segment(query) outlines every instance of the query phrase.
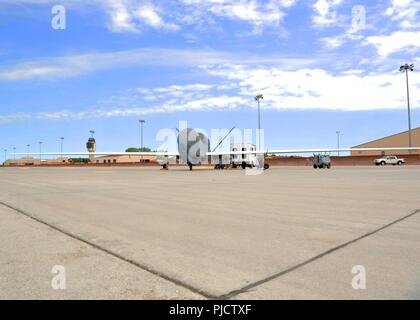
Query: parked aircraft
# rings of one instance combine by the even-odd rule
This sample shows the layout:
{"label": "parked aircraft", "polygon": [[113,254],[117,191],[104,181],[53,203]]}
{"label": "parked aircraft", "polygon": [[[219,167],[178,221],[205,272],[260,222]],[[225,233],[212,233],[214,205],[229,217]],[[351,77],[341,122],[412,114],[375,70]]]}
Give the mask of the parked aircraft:
{"label": "parked aircraft", "polygon": [[[209,162],[210,158],[214,159],[225,156],[244,155],[252,154],[262,159],[268,154],[278,155],[285,154],[323,153],[329,153],[355,151],[391,151],[414,150],[420,150],[420,147],[411,147],[367,148],[336,149],[338,148],[289,149],[260,150],[246,151],[214,151],[227,136],[221,141],[213,151],[210,151],[210,146],[208,137],[203,133],[191,128],[186,128],[179,132],[177,141],[178,147],[178,152],[168,152],[164,151],[150,152],[57,152],[35,153],[13,153],[16,155],[25,155],[64,156],[108,156],[112,155],[116,156],[121,155],[146,156],[156,156],[160,158],[160,163],[166,169],[170,163],[177,161],[188,165],[191,171],[194,166],[198,166]],[[263,161],[261,161],[261,168],[263,165]]]}

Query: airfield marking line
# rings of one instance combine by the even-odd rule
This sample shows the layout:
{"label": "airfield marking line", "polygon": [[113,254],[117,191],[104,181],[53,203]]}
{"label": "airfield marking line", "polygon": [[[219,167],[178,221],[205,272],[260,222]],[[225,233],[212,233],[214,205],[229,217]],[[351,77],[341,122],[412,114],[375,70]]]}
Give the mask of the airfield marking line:
{"label": "airfield marking line", "polygon": [[420,209],[417,209],[411,213],[395,220],[381,227],[355,238],[304,261],[296,265],[265,278],[255,282],[236,290],[231,291],[225,294],[217,296],[211,294],[199,288],[197,288],[177,279],[171,277],[149,267],[138,262],[123,256],[110,250],[63,229],[45,221],[23,210],[0,200],[0,204],[12,210],[46,226],[54,230],[64,234],[76,240],[80,241],[112,256],[126,262],[152,274],[180,286],[204,297],[210,299],[219,299],[224,300],[232,298],[251,289],[287,274],[326,256],[332,253],[379,232],[390,227],[415,215],[420,212]]}
{"label": "airfield marking line", "polygon": [[217,299],[218,297],[208,293],[201,289],[197,288],[177,279],[171,277],[149,267],[138,262],[128,258],[92,242],[52,224],[42,220],[39,218],[21,209],[15,207],[11,205],[0,200],[0,204],[26,217],[44,225],[52,229],[68,236],[74,239],[82,242],[92,247],[110,255],[121,260],[139,268],[152,274],[168,281],[174,284],[189,290],[194,293],[198,294],[206,298],[211,299]]}
{"label": "airfield marking line", "polygon": [[377,233],[392,226],[413,216],[420,212],[420,209],[416,209],[416,210],[409,214],[391,222],[379,228],[364,234],[361,236],[337,246],[330,249],[298,264],[287,269],[260,280],[252,283],[241,288],[230,292],[226,294],[219,296],[219,299],[230,299],[239,294],[244,293],[254,288],[298,269],[313,262],[322,258],[327,255],[339,250],[361,240]]}

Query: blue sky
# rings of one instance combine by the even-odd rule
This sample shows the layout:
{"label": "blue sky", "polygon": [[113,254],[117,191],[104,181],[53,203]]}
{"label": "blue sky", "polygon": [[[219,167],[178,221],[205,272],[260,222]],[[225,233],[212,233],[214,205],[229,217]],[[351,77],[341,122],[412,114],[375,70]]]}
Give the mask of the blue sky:
{"label": "blue sky", "polygon": [[[0,0],[0,145],[2,149],[26,151],[26,144],[31,144],[32,151],[38,150],[38,141],[43,141],[43,151],[58,151],[60,146],[59,137],[65,136],[65,151],[83,150],[91,128],[95,130],[99,151],[120,150],[140,144],[138,119],[145,119],[145,145],[157,148],[156,133],[163,128],[176,128],[179,120],[187,120],[190,126],[206,129],[225,128],[255,129],[257,121],[255,94],[264,93],[262,105],[262,124],[265,130],[265,147],[270,148],[336,147],[336,130],[342,131],[342,145],[347,147],[404,130],[407,126],[405,79],[397,70],[402,63],[420,63],[420,2],[412,0],[357,1],[335,0],[172,0],[168,1],[136,0],[51,1],[47,0]],[[420,126],[420,73],[416,69],[410,76],[413,127]],[[65,30],[52,28],[52,8],[58,4],[65,8],[66,20]]]}

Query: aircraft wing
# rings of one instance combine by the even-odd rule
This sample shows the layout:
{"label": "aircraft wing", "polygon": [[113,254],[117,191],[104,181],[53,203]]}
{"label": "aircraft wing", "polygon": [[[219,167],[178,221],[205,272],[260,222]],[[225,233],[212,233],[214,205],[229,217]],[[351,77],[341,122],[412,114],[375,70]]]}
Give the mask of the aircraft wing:
{"label": "aircraft wing", "polygon": [[40,156],[38,155],[53,156],[117,156],[122,155],[143,156],[177,156],[180,154],[177,152],[53,152],[35,153],[37,152],[27,153],[24,152],[20,153],[11,153],[17,155]]}
{"label": "aircraft wing", "polygon": [[339,149],[335,148],[331,149],[321,149],[323,148],[315,149],[294,149],[272,150],[242,151],[212,152],[208,152],[207,155],[210,156],[236,155],[251,154],[259,154],[263,155],[268,154],[291,154],[314,153],[333,153],[338,152],[361,151],[393,151],[412,150],[416,150],[416,151],[420,150],[420,147],[391,147],[389,148],[347,148]]}
{"label": "aircraft wing", "polygon": [[[325,149],[321,148],[305,149],[290,149],[268,150],[244,151],[237,151],[207,152],[206,156],[216,156],[230,155],[257,154],[261,155],[274,154],[293,154],[316,153],[334,153],[339,152],[362,151],[396,151],[409,150],[416,151],[420,150],[420,147],[391,147],[387,148],[341,148],[339,149],[335,148]],[[41,155],[48,156],[117,156],[121,155],[144,156],[171,157],[179,156],[179,152],[169,152],[160,151],[156,152],[85,152],[47,152],[41,153],[37,152],[27,153],[24,152],[20,153],[11,153],[12,155],[37,156]]]}

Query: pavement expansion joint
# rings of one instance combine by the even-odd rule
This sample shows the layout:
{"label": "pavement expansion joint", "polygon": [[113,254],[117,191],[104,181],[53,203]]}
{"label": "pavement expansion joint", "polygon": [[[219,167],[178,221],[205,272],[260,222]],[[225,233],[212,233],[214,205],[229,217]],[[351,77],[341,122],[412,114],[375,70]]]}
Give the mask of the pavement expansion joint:
{"label": "pavement expansion joint", "polygon": [[296,270],[313,262],[322,258],[327,255],[344,248],[363,239],[375,234],[394,225],[411,217],[419,213],[420,213],[420,209],[416,209],[416,210],[407,215],[393,221],[383,226],[372,231],[366,233],[361,236],[354,239],[348,241],[342,244],[332,248],[326,251],[300,263],[285,270],[279,272],[268,277],[252,283],[239,289],[230,292],[226,294],[218,297],[221,299],[230,299],[242,293],[248,292],[252,289]]}
{"label": "pavement expansion joint", "polygon": [[14,211],[27,217],[52,229],[84,243],[110,255],[126,262],[152,274],[198,294],[208,299],[219,299],[221,300],[230,299],[240,294],[248,291],[259,286],[296,270],[313,262],[322,258],[327,255],[344,248],[352,244],[377,233],[413,216],[420,213],[420,208],[408,214],[372,231],[366,233],[358,237],[321,253],[294,266],[276,273],[270,276],[247,285],[239,289],[234,290],[222,295],[216,296],[207,292],[201,288],[197,288],[177,279],[162,273],[150,267],[128,258],[90,241],[41,219],[41,218],[0,200],[0,204]]}
{"label": "pavement expansion joint", "polygon": [[217,299],[218,297],[211,294],[201,289],[192,286],[179,280],[169,276],[131,259],[123,256],[113,251],[103,247],[79,236],[63,229],[53,224],[47,222],[21,209],[15,207],[5,202],[0,200],[0,204],[14,211],[48,227],[56,231],[66,235],[74,239],[82,242],[94,248],[112,256],[150,273],[174,284],[189,290],[194,293],[198,294],[208,299]]}

